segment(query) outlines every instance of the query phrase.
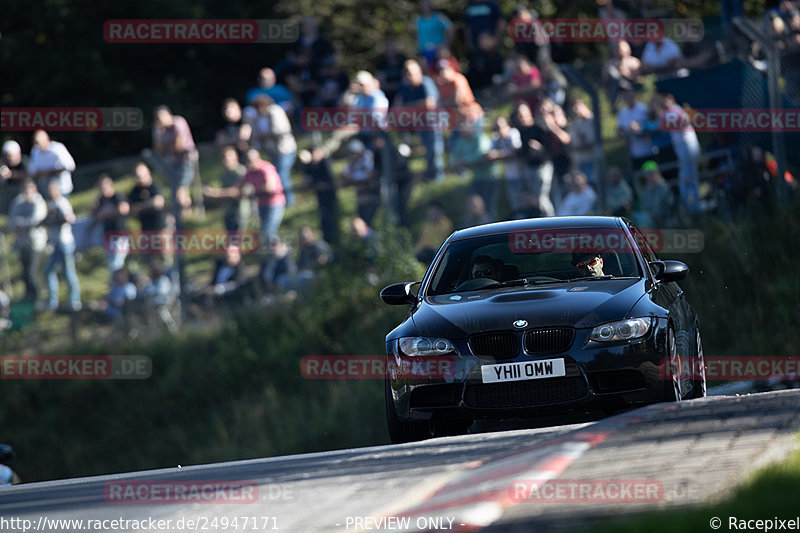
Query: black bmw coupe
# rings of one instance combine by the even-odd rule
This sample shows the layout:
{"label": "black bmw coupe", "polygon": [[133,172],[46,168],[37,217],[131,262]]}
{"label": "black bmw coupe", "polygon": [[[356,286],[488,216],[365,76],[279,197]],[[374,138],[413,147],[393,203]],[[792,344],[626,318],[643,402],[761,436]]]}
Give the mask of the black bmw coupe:
{"label": "black bmw coupe", "polygon": [[689,268],[681,262],[658,259],[646,234],[625,219],[612,217],[554,217],[494,223],[455,232],[442,244],[422,282],[397,283],[382,290],[381,297],[386,304],[412,306],[408,317],[386,336],[387,363],[386,404],[389,432],[393,443],[466,432],[476,418],[530,417],[600,408],[612,412],[632,405],[705,397],[706,381],[698,318],[677,282],[686,276]]}

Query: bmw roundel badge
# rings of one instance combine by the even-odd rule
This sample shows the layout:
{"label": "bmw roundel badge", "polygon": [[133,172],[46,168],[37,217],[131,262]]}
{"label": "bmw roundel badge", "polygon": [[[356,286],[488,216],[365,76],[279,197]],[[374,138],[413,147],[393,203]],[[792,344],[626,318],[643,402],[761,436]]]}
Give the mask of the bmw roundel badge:
{"label": "bmw roundel badge", "polygon": [[517,328],[523,328],[527,326],[528,324],[529,323],[525,320],[517,320],[513,322],[513,326]]}

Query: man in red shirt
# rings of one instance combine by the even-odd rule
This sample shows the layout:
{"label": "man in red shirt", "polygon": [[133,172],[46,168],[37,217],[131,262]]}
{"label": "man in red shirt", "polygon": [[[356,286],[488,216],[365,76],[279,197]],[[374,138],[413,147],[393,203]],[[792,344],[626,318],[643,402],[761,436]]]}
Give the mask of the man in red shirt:
{"label": "man in red shirt", "polygon": [[229,188],[219,189],[206,188],[204,194],[209,197],[220,198],[226,198],[257,197],[257,202],[264,249],[269,249],[270,243],[274,242],[284,214],[286,203],[286,199],[280,178],[274,165],[262,159],[257,149],[250,149],[247,153],[247,171],[237,184]]}
{"label": "man in red shirt", "polygon": [[454,70],[450,64],[442,60],[438,63],[439,73],[435,80],[439,93],[439,107],[455,110],[457,123],[452,128],[455,135],[462,123],[468,123],[478,133],[482,130],[484,111],[480,104],[475,100],[474,95],[468,82],[464,75]]}

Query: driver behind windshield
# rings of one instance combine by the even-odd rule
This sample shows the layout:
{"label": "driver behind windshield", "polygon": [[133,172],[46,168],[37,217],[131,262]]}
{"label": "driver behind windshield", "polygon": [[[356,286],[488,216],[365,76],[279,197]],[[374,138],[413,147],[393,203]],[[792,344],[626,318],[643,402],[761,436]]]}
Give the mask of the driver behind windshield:
{"label": "driver behind windshield", "polygon": [[582,276],[586,276],[599,277],[604,276],[603,267],[603,260],[601,256],[597,254],[574,254],[572,263],[578,270]]}
{"label": "driver behind windshield", "polygon": [[499,269],[497,266],[497,261],[486,255],[481,255],[475,259],[472,270],[472,279],[483,278],[489,278],[498,281],[499,273]]}

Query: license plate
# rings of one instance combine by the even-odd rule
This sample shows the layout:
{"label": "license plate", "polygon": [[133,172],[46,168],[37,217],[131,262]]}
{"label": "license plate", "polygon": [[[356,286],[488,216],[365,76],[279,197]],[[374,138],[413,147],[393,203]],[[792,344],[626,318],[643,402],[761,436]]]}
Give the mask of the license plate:
{"label": "license plate", "polygon": [[550,359],[548,360],[541,360],[490,365],[485,365],[481,367],[482,377],[482,383],[506,382],[539,379],[555,377],[561,377],[566,375],[565,364],[564,359]]}

